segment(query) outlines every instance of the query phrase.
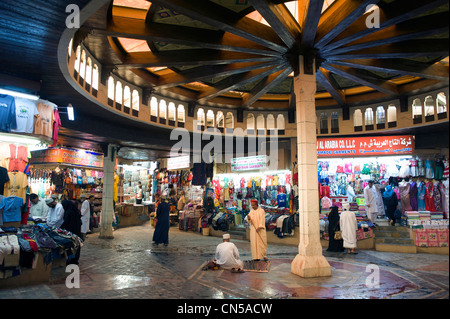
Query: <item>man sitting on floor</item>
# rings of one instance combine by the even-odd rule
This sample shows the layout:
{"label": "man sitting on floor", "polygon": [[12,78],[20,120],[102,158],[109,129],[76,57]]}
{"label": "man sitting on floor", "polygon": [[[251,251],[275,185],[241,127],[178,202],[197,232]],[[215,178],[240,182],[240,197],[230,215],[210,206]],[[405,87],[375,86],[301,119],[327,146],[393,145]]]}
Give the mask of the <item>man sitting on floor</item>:
{"label": "man sitting on floor", "polygon": [[241,261],[238,250],[235,244],[230,242],[230,234],[223,234],[223,242],[217,246],[216,251],[214,263],[218,266],[224,269],[231,269],[232,272],[243,272],[243,261]]}

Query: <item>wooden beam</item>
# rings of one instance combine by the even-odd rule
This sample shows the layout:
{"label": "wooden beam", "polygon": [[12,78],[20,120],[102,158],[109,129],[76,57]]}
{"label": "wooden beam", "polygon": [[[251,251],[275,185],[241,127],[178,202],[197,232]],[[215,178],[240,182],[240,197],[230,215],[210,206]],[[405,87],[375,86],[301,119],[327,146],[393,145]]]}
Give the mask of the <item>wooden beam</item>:
{"label": "wooden beam", "polygon": [[276,57],[255,55],[237,52],[232,52],[203,49],[194,49],[190,50],[175,50],[158,54],[155,54],[151,52],[132,52],[127,54],[121,64],[115,65],[119,69],[142,68],[164,66],[170,67],[173,66],[196,65],[200,65],[204,64],[213,65],[230,63],[249,62],[268,62],[276,60],[278,59]]}
{"label": "wooden beam", "polygon": [[381,59],[386,58],[399,58],[412,57],[435,56],[449,56],[449,48],[448,39],[422,39],[420,40],[415,40],[403,41],[392,44],[383,45],[360,50],[356,50],[338,55],[335,55],[331,52],[325,53],[321,56],[330,61],[346,59],[360,59],[377,58]]}
{"label": "wooden beam", "polygon": [[160,76],[155,86],[155,89],[161,89],[194,82],[208,79],[215,77],[229,76],[234,74],[241,73],[261,68],[272,67],[279,63],[277,62],[259,63],[254,62],[250,63],[235,63],[219,65],[210,65],[197,67],[181,72],[176,72],[172,71],[171,73]]}
{"label": "wooden beam", "polygon": [[320,83],[331,95],[336,101],[339,105],[341,105],[345,104],[345,96],[344,92],[340,88],[338,84],[335,80],[331,75],[331,72],[325,69],[320,67],[318,71],[317,73],[316,71],[316,77],[317,79]]}
{"label": "wooden beam", "polygon": [[272,28],[247,17],[243,17],[237,13],[222,6],[207,0],[186,1],[180,0],[156,0],[151,2],[174,10],[180,13],[224,31],[229,32],[255,42],[272,50],[284,53],[288,50],[284,44]]}
{"label": "wooden beam", "polygon": [[230,51],[241,52],[274,56],[279,54],[279,53],[241,37],[225,32],[200,28],[148,22],[144,20],[116,16],[110,20],[106,29],[93,29],[91,33],[104,34],[115,37],[121,37],[145,40],[148,41],[173,43],[187,45],[200,48],[228,50]]}
{"label": "wooden beam", "polygon": [[287,8],[284,4],[275,4],[270,0],[252,0],[251,2],[252,6],[256,9],[275,31],[285,44],[290,48],[300,45],[300,26]]}
{"label": "wooden beam", "polygon": [[273,73],[285,68],[285,63],[280,65],[272,68],[259,69],[246,72],[230,76],[220,81],[213,86],[206,89],[199,93],[197,99],[199,103],[203,103],[219,95],[243,86],[248,84],[259,80]]}
{"label": "wooden beam", "polygon": [[448,13],[446,12],[426,16],[406,21],[390,27],[377,31],[362,38],[354,41],[343,47],[337,48],[331,51],[334,55],[381,45],[421,38],[429,37],[440,34],[448,33],[449,28],[448,17]]}
{"label": "wooden beam", "polygon": [[333,61],[333,64],[374,71],[389,73],[395,75],[399,74],[402,75],[407,75],[447,81],[449,80],[449,69],[448,65],[437,64],[430,64],[417,61],[402,59],[357,59],[353,60],[339,60]]}
{"label": "wooden beam", "polygon": [[356,20],[366,11],[366,7],[370,4],[376,4],[381,0],[336,0],[322,15],[319,21],[315,43],[315,48],[322,48],[342,32]]}
{"label": "wooden beam", "polygon": [[353,69],[349,67],[339,66],[333,66],[327,63],[323,63],[322,67],[327,70],[337,74],[343,77],[351,80],[362,85],[364,85],[389,95],[398,94],[398,90],[397,85],[388,80],[384,80],[376,77],[375,75],[371,75],[366,72],[357,69]]}
{"label": "wooden beam", "polygon": [[380,9],[378,10],[380,22],[380,27],[375,30],[370,28],[367,28],[366,21],[368,14],[364,14],[339,35],[330,43],[323,48],[323,52],[331,50],[361,38],[367,35],[380,30],[400,23],[444,4],[448,2],[448,0],[419,0],[415,1],[405,0],[398,0],[391,3],[380,2],[378,6]]}
{"label": "wooden beam", "polygon": [[303,17],[301,21],[302,31],[301,40],[302,46],[307,47],[313,47],[322,10],[323,6],[324,0],[299,0],[299,21],[301,16]]}
{"label": "wooden beam", "polygon": [[242,102],[242,107],[249,107],[258,100],[262,96],[284,80],[292,71],[291,67],[287,64],[285,64],[286,69],[277,72],[263,78],[250,92],[243,95]]}

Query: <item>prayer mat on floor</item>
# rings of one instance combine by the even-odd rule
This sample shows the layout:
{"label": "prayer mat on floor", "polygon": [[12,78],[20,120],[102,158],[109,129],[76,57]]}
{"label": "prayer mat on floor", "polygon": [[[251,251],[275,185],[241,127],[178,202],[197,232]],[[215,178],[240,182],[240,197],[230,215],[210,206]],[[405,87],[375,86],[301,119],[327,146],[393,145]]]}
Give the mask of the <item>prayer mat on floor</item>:
{"label": "prayer mat on floor", "polygon": [[270,261],[266,261],[262,260],[258,261],[252,260],[247,260],[242,262],[244,262],[244,267],[243,265],[244,271],[255,272],[269,272],[270,265]]}

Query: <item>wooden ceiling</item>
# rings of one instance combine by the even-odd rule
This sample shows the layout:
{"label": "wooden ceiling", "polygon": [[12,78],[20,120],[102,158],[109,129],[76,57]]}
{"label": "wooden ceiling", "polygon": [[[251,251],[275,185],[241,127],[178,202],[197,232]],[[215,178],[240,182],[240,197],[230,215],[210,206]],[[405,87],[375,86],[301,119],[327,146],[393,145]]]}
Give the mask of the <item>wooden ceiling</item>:
{"label": "wooden ceiling", "polygon": [[[386,99],[403,95],[423,87],[448,85],[448,59],[443,61],[448,55],[448,0],[335,0],[324,10],[324,0],[300,0],[295,2],[278,0],[157,0],[149,2],[144,0],[115,0],[104,14],[104,26],[99,27],[99,21],[88,21],[84,27],[89,33],[85,42],[93,54],[118,75],[141,86],[163,94],[174,94],[180,98],[198,103],[238,108],[289,108],[292,94],[292,74],[296,72],[299,54],[315,60],[317,79],[317,106],[341,107],[364,100],[364,92],[377,99]],[[293,4],[299,18],[295,18],[287,6]],[[377,5],[376,10],[366,12],[367,5]],[[368,28],[367,22],[380,22],[376,27]]]}
{"label": "wooden ceiling", "polygon": [[[192,1],[170,0],[149,2],[141,0],[144,9],[106,5],[89,19],[77,33],[77,37],[101,63],[104,68],[141,87],[185,100],[234,108],[286,109],[290,107],[292,80],[290,73],[296,69],[296,59],[300,53],[315,58],[317,70],[316,107],[342,107],[371,99],[385,99],[416,93],[421,89],[448,86],[448,60],[441,59],[448,56],[448,1],[434,0],[383,0],[377,1],[347,0],[300,0],[295,3],[302,19],[298,23],[284,7],[291,3],[278,0],[200,0]],[[62,141],[70,145],[98,149],[103,143],[116,143],[122,146],[125,157],[132,158],[138,149],[137,159],[165,156],[170,148],[170,130],[131,120],[100,107],[82,95],[65,80],[58,65],[58,44],[65,27],[67,3],[57,0],[3,0],[0,4],[0,85],[26,89],[63,107],[69,103],[75,106],[77,120],[71,123],[63,116]],[[380,9],[380,29],[366,29],[363,16],[367,3],[376,3]],[[72,0],[82,10],[91,0]],[[131,40],[145,40],[140,45],[128,46]],[[322,13],[323,2],[332,4]],[[121,0],[130,3],[135,3],[139,0]],[[141,51],[148,47],[151,51]]]}

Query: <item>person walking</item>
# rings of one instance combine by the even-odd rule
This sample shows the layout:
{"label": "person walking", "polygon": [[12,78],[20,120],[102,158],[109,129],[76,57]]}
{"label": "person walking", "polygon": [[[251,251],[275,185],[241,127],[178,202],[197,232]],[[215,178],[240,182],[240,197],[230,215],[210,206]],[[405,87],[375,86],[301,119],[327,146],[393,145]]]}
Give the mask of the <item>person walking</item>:
{"label": "person walking", "polygon": [[349,211],[349,204],[344,202],[343,206],[343,210],[340,216],[340,221],[339,221],[342,232],[343,242],[343,247],[347,249],[348,254],[356,254],[355,249],[357,246],[357,238],[356,234],[357,228],[357,222],[355,214],[351,211]]}
{"label": "person walking", "polygon": [[[77,206],[70,200],[63,200],[60,205],[64,208],[64,213],[63,222],[60,228],[68,231],[80,237],[81,239],[81,225],[82,227],[81,213]],[[78,264],[80,256],[81,248],[79,245],[74,255],[69,255],[66,264]]]}
{"label": "person walking", "polygon": [[374,188],[373,184],[373,180],[369,180],[368,185],[364,188],[364,192],[365,206],[367,216],[371,222],[375,225],[375,224],[377,217],[377,209],[376,198],[377,198],[375,186]]}
{"label": "person walking", "polygon": [[339,221],[340,217],[338,211],[338,207],[336,206],[332,206],[331,210],[328,216],[328,223],[329,245],[327,251],[334,252],[344,252],[343,241],[342,239],[335,239],[335,231],[337,231],[341,230]]}
{"label": "person walking", "polygon": [[158,245],[162,243],[166,246],[168,245],[169,241],[168,237],[170,222],[169,220],[170,208],[165,197],[163,196],[158,206],[155,217],[157,220],[153,237],[153,245]]}
{"label": "person walking", "polygon": [[385,207],[386,214],[389,220],[389,224],[393,226],[394,226],[395,222],[395,218],[394,214],[398,204],[398,200],[397,196],[390,185],[385,186],[385,191],[383,194],[383,199]]}
{"label": "person walking", "polygon": [[86,235],[90,229],[91,204],[93,204],[94,199],[94,195],[90,195],[88,199],[86,199],[86,197],[83,193],[80,197],[83,201],[82,200],[81,211],[81,221],[82,219],[81,236],[80,236],[84,242]]}
{"label": "person walking", "polygon": [[251,201],[251,209],[249,213],[245,219],[250,225],[250,239],[251,251],[252,259],[257,261],[261,259],[268,260],[266,255],[267,253],[267,241],[265,223],[265,213],[263,209],[259,205],[257,200],[253,199]]}

